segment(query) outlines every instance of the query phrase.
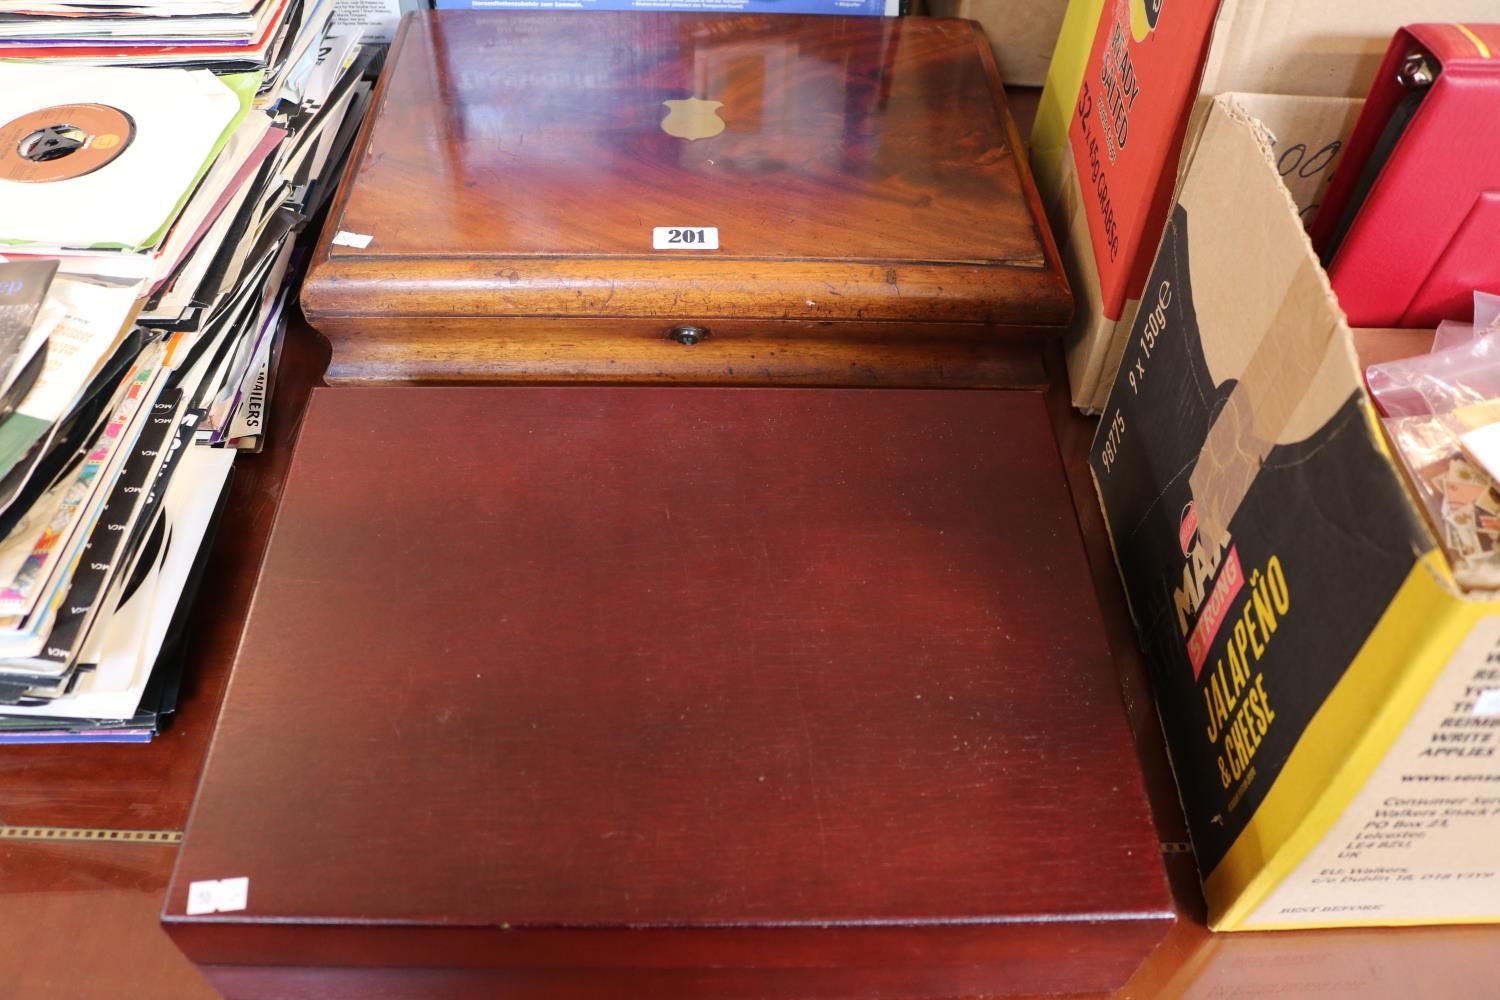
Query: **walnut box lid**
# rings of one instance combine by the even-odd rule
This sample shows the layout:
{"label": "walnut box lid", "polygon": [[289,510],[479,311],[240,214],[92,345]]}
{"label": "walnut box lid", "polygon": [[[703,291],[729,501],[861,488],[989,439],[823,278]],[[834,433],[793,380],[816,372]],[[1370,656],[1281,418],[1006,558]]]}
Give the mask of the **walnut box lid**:
{"label": "walnut box lid", "polygon": [[[711,378],[758,346],[761,361],[794,378],[799,346],[844,343],[840,360],[860,360],[852,344],[873,344],[863,360],[894,375],[902,364],[880,353],[948,343],[958,351],[1059,327],[1070,315],[1071,300],[1010,120],[988,46],[972,22],[938,19],[763,15],[444,11],[410,16],[395,41],[376,102],[304,292],[304,311],[334,342],[333,378],[602,377],[611,360],[631,379],[652,369]],[[683,325],[710,330],[709,351],[684,352],[666,336]],[[653,358],[635,358],[636,338],[650,339]]]}

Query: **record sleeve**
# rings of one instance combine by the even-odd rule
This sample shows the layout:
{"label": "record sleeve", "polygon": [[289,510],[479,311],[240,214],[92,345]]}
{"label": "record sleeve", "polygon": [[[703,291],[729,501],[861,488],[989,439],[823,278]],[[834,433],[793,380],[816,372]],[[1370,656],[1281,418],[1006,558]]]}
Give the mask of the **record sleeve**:
{"label": "record sleeve", "polygon": [[243,114],[241,97],[208,71],[70,67],[0,63],[0,243],[54,247],[141,249],[155,244],[217,149],[221,138]]}

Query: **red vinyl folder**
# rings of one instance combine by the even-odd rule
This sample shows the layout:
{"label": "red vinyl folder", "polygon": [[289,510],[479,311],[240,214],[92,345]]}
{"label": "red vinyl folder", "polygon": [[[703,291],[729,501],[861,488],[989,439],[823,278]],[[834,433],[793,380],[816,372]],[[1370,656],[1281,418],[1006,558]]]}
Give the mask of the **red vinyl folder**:
{"label": "red vinyl folder", "polygon": [[1311,233],[1351,325],[1375,327],[1431,327],[1445,319],[1467,319],[1474,289],[1500,291],[1500,125],[1500,25],[1421,24],[1404,27],[1393,39]]}

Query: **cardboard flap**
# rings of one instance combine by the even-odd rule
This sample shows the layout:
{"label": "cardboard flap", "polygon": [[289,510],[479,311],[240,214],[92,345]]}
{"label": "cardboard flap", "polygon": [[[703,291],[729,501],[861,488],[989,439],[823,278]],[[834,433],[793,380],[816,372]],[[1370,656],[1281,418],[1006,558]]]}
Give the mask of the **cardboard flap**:
{"label": "cardboard flap", "polygon": [[1323,0],[1317,4],[1301,0],[1225,0],[1219,7],[1214,40],[1202,87],[1208,94],[1231,90],[1331,96],[1357,94],[1367,91],[1392,35],[1401,26],[1419,18],[1433,21],[1482,23],[1495,20],[1495,0],[1426,0],[1418,5],[1407,0]]}
{"label": "cardboard flap", "polygon": [[1363,99],[1334,97],[1301,97],[1278,94],[1234,93],[1231,100],[1263,127],[1270,137],[1277,172],[1296,205],[1304,226],[1315,216],[1364,104]]}
{"label": "cardboard flap", "polygon": [[1347,325],[1298,219],[1298,209],[1278,176],[1273,136],[1231,94],[1215,100],[1179,202],[1189,217],[1207,216],[1229,203],[1237,206],[1221,225],[1198,229],[1190,262],[1195,307],[1203,337],[1204,359],[1216,383],[1238,382],[1211,428],[1190,481],[1200,530],[1207,539],[1221,539],[1272,446],[1301,440],[1324,424],[1359,389],[1360,379]]}

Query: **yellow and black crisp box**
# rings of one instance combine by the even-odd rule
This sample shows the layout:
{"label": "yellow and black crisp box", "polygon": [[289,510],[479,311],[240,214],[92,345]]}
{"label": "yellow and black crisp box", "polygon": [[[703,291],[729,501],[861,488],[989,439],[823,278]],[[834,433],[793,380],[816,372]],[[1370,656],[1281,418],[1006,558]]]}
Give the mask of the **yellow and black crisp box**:
{"label": "yellow and black crisp box", "polygon": [[1461,592],[1389,446],[1362,379],[1353,336],[1302,229],[1299,205],[1281,179],[1289,155],[1330,145],[1298,134],[1310,124],[1337,129],[1352,119],[1352,108],[1311,99],[1224,94],[1214,101],[1196,141],[1093,445],[1091,464],[1139,635],[1151,665],[1158,704],[1216,930],[1500,920],[1500,596]]}

